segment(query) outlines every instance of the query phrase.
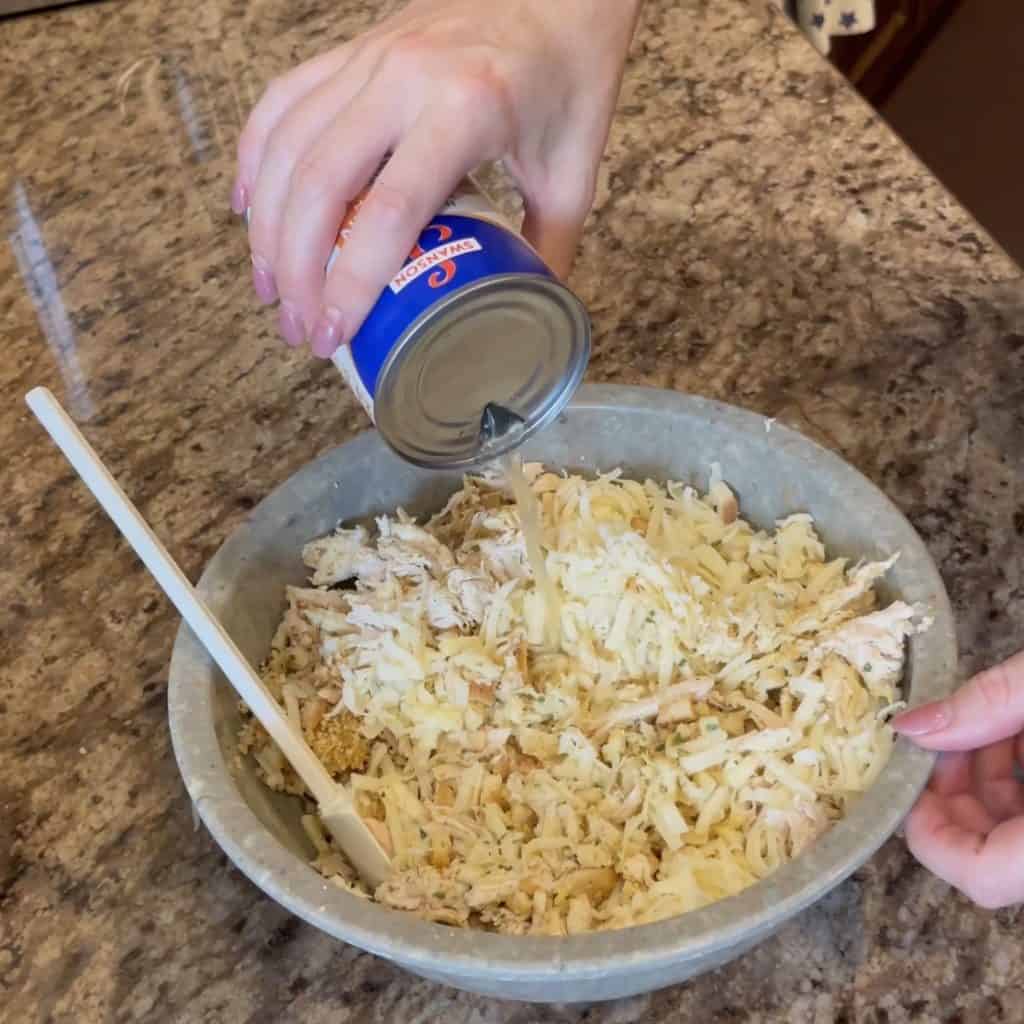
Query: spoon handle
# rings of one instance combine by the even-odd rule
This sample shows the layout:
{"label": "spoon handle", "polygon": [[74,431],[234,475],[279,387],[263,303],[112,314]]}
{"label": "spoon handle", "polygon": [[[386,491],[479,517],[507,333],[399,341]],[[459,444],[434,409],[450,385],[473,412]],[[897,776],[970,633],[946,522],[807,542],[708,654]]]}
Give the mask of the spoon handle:
{"label": "spoon handle", "polygon": [[316,800],[327,804],[336,802],[338,786],[200,596],[48,388],[34,388],[26,397],[27,404],[116,526],[124,536],[231,684],[282,751]]}
{"label": "spoon handle", "polygon": [[320,807],[322,817],[343,850],[366,881],[375,887],[390,874],[389,857],[358,813],[346,787],[335,782],[240,651],[119,485],[53,395],[46,388],[35,388],[26,397],[27,404],[159,584],[203,646],[296,771]]}

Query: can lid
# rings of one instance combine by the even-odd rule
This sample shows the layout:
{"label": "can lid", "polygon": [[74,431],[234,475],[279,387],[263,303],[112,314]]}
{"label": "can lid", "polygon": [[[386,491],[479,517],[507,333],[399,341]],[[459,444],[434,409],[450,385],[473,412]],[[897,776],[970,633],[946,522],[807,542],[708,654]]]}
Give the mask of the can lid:
{"label": "can lid", "polygon": [[462,288],[422,314],[395,344],[378,377],[374,402],[375,424],[386,442],[407,461],[428,468],[466,468],[509,452],[555,418],[568,403],[583,378],[590,352],[590,321],[580,300],[557,280],[545,276],[516,274],[491,277]]}

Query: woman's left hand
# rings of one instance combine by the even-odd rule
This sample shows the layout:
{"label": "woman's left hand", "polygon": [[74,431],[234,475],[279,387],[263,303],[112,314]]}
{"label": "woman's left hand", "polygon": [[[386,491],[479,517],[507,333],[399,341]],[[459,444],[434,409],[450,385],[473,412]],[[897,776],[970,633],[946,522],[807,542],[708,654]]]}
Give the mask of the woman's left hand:
{"label": "woman's left hand", "polygon": [[932,779],[906,822],[906,835],[909,848],[919,862],[983,907],[993,909],[1024,902],[1024,788],[1017,773],[1024,760],[1024,652],[974,677],[950,698],[907,711],[893,720],[894,729],[922,747],[943,752]]}

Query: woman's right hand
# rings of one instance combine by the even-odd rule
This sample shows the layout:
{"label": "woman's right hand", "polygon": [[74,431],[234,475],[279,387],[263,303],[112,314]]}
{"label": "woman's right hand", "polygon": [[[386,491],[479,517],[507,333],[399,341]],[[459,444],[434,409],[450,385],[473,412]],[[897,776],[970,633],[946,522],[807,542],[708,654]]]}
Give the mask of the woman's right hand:
{"label": "woman's right hand", "polygon": [[[400,269],[422,230],[461,179],[480,163],[501,158],[525,198],[524,234],[556,273],[567,274],[594,194],[597,169],[605,144],[640,0],[413,0],[404,9],[355,40],[311,60],[272,82],[252,113],[240,139],[237,177],[231,200],[235,212],[250,210],[249,233],[256,293],[264,303],[280,300],[279,325],[287,343],[297,345],[308,339],[315,354],[326,358],[352,337],[391,278]],[[347,205],[361,192],[386,158],[343,248],[325,280],[324,269]]]}

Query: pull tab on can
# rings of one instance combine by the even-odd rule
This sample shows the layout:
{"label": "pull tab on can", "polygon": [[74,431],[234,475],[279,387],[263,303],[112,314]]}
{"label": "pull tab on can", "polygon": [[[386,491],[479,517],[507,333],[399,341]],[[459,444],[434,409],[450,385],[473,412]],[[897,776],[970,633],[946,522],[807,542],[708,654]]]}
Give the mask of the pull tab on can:
{"label": "pull tab on can", "polygon": [[480,425],[480,449],[489,451],[509,435],[509,440],[514,440],[514,432],[522,432],[525,425],[523,418],[514,412],[496,403],[489,402],[484,408]]}

